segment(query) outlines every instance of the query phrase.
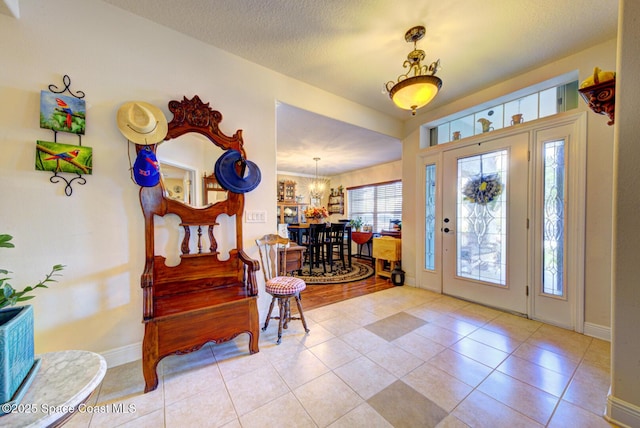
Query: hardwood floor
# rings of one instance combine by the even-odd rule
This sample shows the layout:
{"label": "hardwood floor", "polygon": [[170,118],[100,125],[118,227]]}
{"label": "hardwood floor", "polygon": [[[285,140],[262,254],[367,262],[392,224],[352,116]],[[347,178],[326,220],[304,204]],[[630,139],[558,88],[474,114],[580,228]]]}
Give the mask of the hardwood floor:
{"label": "hardwood floor", "polygon": [[[312,285],[307,285],[307,287],[301,294],[304,309],[309,310],[341,301],[371,293],[394,287],[394,285],[388,279],[377,277],[374,275],[364,280],[340,284]],[[368,261],[361,259],[359,261],[365,263],[372,263]]]}

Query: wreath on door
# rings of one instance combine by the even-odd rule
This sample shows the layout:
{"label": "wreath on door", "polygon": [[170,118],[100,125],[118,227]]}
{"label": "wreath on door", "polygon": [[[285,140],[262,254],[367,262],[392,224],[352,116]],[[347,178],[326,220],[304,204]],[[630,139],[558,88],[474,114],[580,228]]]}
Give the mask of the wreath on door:
{"label": "wreath on door", "polygon": [[464,196],[463,200],[481,205],[485,205],[492,202],[501,195],[503,189],[503,185],[498,174],[493,174],[489,175],[481,175],[469,180],[464,187],[462,191]]}

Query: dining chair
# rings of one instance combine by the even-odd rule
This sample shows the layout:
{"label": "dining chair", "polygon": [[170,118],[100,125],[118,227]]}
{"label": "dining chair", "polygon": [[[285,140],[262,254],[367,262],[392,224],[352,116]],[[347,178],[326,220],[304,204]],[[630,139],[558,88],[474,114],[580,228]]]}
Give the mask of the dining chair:
{"label": "dining chair", "polygon": [[326,243],[325,232],[327,229],[327,224],[309,224],[308,241],[302,245],[307,247],[307,257],[309,264],[309,275],[313,274],[312,273],[313,266],[319,267],[322,262],[323,272],[326,273],[326,262],[325,251]]}
{"label": "dining chair", "polygon": [[[343,267],[346,267],[345,258],[345,237],[346,223],[342,222],[337,223],[332,223],[327,233],[326,246],[327,257],[330,267],[330,272],[332,271],[334,262],[339,261],[341,262]],[[339,258],[335,258],[336,254]]]}
{"label": "dining chair", "polygon": [[303,232],[302,231],[298,229],[289,229],[289,226],[298,226],[301,224],[297,223],[289,223],[284,225],[287,227],[289,239],[292,241],[298,242],[302,242],[302,237],[298,235]]}
{"label": "dining chair", "polygon": [[[283,329],[287,329],[290,320],[300,320],[306,333],[310,331],[307,326],[302,307],[300,292],[307,288],[305,281],[299,278],[286,275],[287,248],[290,241],[276,234],[268,234],[255,241],[258,247],[262,269],[265,281],[265,290],[272,298],[262,331],[266,331],[271,319],[278,319],[278,335],[277,344],[281,343]],[[295,298],[299,316],[295,317],[291,315],[290,304],[290,298]],[[278,316],[271,316],[276,301],[278,302],[279,312]]]}

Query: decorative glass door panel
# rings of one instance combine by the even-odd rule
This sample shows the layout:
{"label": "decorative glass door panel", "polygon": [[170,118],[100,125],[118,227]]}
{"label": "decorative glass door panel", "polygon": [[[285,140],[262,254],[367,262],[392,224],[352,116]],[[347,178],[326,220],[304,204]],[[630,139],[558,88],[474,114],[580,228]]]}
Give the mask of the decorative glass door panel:
{"label": "decorative glass door panel", "polygon": [[506,149],[496,152],[477,155],[458,159],[458,170],[457,233],[457,264],[456,275],[470,279],[487,282],[502,286],[506,286],[506,269],[507,257],[506,248],[507,214],[505,192],[506,188],[507,166],[508,153]]}
{"label": "decorative glass door panel", "polygon": [[436,164],[430,164],[425,166],[425,251],[424,269],[432,271],[435,269],[436,235]]}
{"label": "decorative glass door panel", "polygon": [[564,140],[544,142],[543,151],[543,213],[542,217],[543,227],[543,246],[542,259],[543,271],[542,292],[555,296],[564,297],[565,293],[564,280],[564,227],[565,217],[564,213],[565,195],[565,158],[564,151],[565,147]]}

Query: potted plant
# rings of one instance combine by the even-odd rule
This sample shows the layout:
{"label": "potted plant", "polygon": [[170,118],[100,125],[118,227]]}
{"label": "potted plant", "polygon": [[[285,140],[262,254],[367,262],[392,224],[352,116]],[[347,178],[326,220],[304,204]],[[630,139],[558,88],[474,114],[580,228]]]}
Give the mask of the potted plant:
{"label": "potted plant", "polygon": [[355,231],[359,232],[361,229],[363,225],[363,221],[362,217],[358,217],[355,219],[350,220],[350,223],[351,227],[355,229]]}
{"label": "potted plant", "polygon": [[[29,305],[14,307],[17,303],[26,301],[36,297],[31,294],[36,288],[48,288],[48,284],[57,281],[53,278],[65,267],[61,265],[55,265],[42,281],[33,286],[28,286],[20,291],[15,290],[9,283],[10,278],[6,276],[10,271],[0,268],[0,404],[10,403],[15,404],[20,401],[39,366],[39,361],[34,359],[34,341],[33,308]],[[0,248],[13,248],[14,244],[10,242],[12,235],[0,234]],[[6,409],[10,410],[10,406],[1,406],[0,415],[4,414]]]}

